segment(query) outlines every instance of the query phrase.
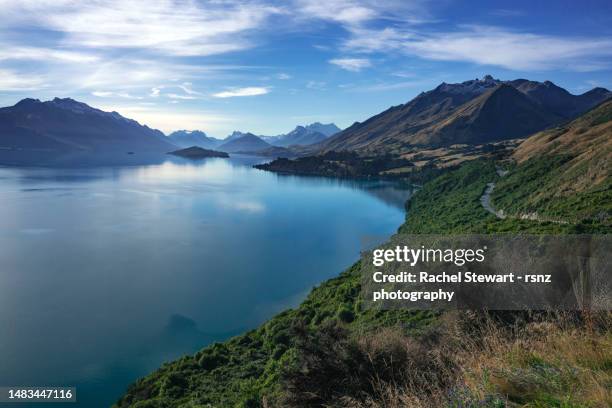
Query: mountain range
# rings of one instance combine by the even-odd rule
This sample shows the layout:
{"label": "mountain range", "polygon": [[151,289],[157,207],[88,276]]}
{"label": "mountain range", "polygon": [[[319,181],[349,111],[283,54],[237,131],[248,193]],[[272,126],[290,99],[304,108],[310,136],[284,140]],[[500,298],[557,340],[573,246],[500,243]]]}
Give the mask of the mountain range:
{"label": "mountain range", "polygon": [[298,126],[290,132],[288,133],[275,136],[259,136],[265,141],[274,146],[287,147],[295,145],[306,146],[321,142],[342,130],[333,123],[327,124],[316,122],[312,124],[304,126]]}
{"label": "mountain range", "polygon": [[[287,133],[274,136],[256,135],[249,132],[245,133],[239,131],[235,131],[224,139],[221,143],[225,143],[232,141],[248,136],[248,139],[241,144],[246,145],[250,145],[258,150],[250,150],[250,152],[254,152],[272,147],[306,146],[321,142],[340,131],[340,129],[334,123],[324,124],[316,122],[309,125],[302,126],[298,125],[291,131]],[[254,141],[253,136],[254,136],[265,142],[267,146]],[[286,151],[281,149],[272,149],[275,151]],[[253,144],[257,143],[257,146]]]}
{"label": "mountain range", "polygon": [[153,151],[166,152],[193,146],[230,152],[265,153],[270,156],[312,155],[333,151],[351,151],[372,156],[390,153],[402,153],[420,146],[436,147],[462,144],[479,145],[511,139],[521,138],[569,121],[612,96],[611,92],[603,88],[595,88],[580,95],[574,95],[549,81],[540,82],[521,79],[502,81],[488,75],[483,78],[452,84],[442,83],[434,89],[420,94],[407,103],[392,107],[362,122],[357,122],[342,132],[335,124],[314,123],[306,126],[298,126],[289,133],[275,136],[261,136],[235,131],[224,140],[213,138],[198,130],[182,130],[174,132],[167,137],[161,132],[124,117],[116,112],[105,112],[69,98],[58,98],[44,102],[34,99],[25,99],[10,107],[0,108],[0,148],[11,149],[108,151]]}
{"label": "mountain range", "polygon": [[272,147],[271,145],[263,140],[259,137],[251,133],[237,135],[235,134],[240,132],[234,132],[235,137],[228,137],[226,142],[218,146],[217,149],[218,150],[230,153],[235,153],[239,152],[246,153],[252,153]]}
{"label": "mountain range", "polygon": [[595,88],[581,95],[574,95],[549,81],[541,82],[520,79],[509,81],[501,81],[488,75],[483,78],[455,84],[443,83],[434,89],[419,95],[407,103],[393,107],[362,122],[358,122],[326,140],[307,148],[306,153],[350,150],[375,154],[400,152],[412,146],[441,146],[457,144],[479,144],[522,137],[572,119],[601,102],[611,97],[612,93],[605,88]]}
{"label": "mountain range", "polygon": [[[219,139],[207,136],[203,131],[197,130],[182,130],[176,131],[168,135],[172,143],[182,147],[196,146],[208,149],[231,149],[227,152],[238,152],[234,149],[247,149],[239,151],[248,152],[258,152],[267,149],[266,151],[283,153],[288,151],[284,149],[270,149],[270,147],[278,147],[282,148],[297,145],[302,146],[306,146],[326,140],[327,138],[340,131],[340,130],[334,123],[324,124],[317,122],[304,126],[299,125],[289,133],[273,136],[255,135],[249,132],[234,131],[224,139]],[[229,143],[241,139],[243,140],[238,143]],[[255,139],[256,138],[265,143],[264,144]]]}
{"label": "mountain range", "polygon": [[176,150],[176,146],[161,132],[140,124],[115,112],[105,112],[69,98],[56,98],[50,101],[41,102],[40,100],[27,98],[10,107],[0,108],[0,147],[7,149],[35,150],[117,151],[162,152]]}
{"label": "mountain range", "polygon": [[307,126],[299,126],[289,133],[272,137],[263,136],[259,137],[252,134],[236,131],[223,140],[208,136],[201,130],[180,130],[172,133],[166,137],[162,132],[140,124],[134,120],[126,118],[115,112],[106,112],[70,98],[56,98],[44,102],[37,99],[25,98],[13,106],[0,108],[0,149],[51,151],[137,152],[165,152],[173,151],[180,147],[185,148],[196,146],[206,149],[224,149],[228,152],[242,151],[251,153],[266,149],[270,152],[282,154],[287,150],[282,146],[303,145],[320,142],[339,130],[334,124],[313,123]]}
{"label": "mountain range", "polygon": [[171,142],[180,147],[186,148],[195,146],[207,149],[215,148],[224,142],[222,140],[207,136],[205,132],[198,130],[179,130],[167,135]]}

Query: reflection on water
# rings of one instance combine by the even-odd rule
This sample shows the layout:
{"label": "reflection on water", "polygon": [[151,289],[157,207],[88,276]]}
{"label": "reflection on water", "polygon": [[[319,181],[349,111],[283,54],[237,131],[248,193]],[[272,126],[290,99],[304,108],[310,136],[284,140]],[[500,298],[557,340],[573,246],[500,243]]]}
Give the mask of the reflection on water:
{"label": "reflection on water", "polygon": [[[282,309],[298,304],[312,286],[336,274],[358,258],[360,236],[393,233],[403,220],[403,204],[408,192],[388,183],[360,182],[314,178],[281,177],[251,168],[257,158],[208,159],[194,162],[174,157],[128,155],[114,159],[89,161],[80,156],[47,158],[44,167],[20,157],[21,166],[0,166],[0,326],[7,329],[0,332],[0,385],[75,385],[80,407],[108,407],[133,380],[158,367],[161,363],[252,328]],[[16,163],[4,159],[0,156],[0,163]]]}
{"label": "reflection on water", "polygon": [[390,205],[403,209],[412,192],[412,187],[407,185],[401,185],[394,181],[370,180],[357,180],[338,178],[331,178],[311,176],[300,176],[281,174],[276,175],[279,183],[319,183],[323,185],[343,187],[361,190],[376,197]]}

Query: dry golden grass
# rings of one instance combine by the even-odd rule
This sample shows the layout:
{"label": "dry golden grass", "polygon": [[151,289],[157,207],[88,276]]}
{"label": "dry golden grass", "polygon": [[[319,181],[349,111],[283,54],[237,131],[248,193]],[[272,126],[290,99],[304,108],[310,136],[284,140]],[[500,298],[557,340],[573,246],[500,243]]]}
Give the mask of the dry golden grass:
{"label": "dry golden grass", "polygon": [[[407,337],[400,329],[387,329],[360,339],[360,345],[369,355],[378,356],[382,353],[397,355],[401,351],[410,356],[405,367],[405,374],[393,382],[377,383],[373,377],[376,392],[364,399],[344,398],[338,406],[354,408],[374,408],[487,407],[556,407],[567,408],[590,407],[612,407],[612,320],[610,312],[599,315],[595,323],[586,324],[570,314],[558,314],[538,322],[505,326],[487,318],[480,320],[474,325],[474,317],[461,313],[447,315],[438,331],[438,339],[432,343]],[[466,330],[466,320],[470,328]]]}
{"label": "dry golden grass", "polygon": [[443,168],[457,166],[462,163],[467,161],[479,159],[485,155],[466,155],[458,154],[456,155],[450,156],[443,161],[438,164],[438,167]]}
{"label": "dry golden grass", "polygon": [[552,323],[533,323],[528,325],[512,339],[503,338],[493,330],[484,339],[482,352],[465,354],[464,378],[465,386],[484,399],[487,393],[496,393],[520,406],[564,406],[607,407],[612,406],[612,337],[609,330],[597,331],[569,326],[562,321]]}
{"label": "dry golden grass", "polygon": [[381,172],[381,174],[401,174],[410,173],[414,171],[416,166],[407,166],[405,167],[401,167],[388,170]]}
{"label": "dry golden grass", "polygon": [[456,146],[448,148],[426,149],[418,149],[404,154],[400,157],[410,160],[414,159],[416,155],[417,156],[425,158],[431,158],[442,157],[447,155],[455,151],[457,149],[465,147],[463,146]]}
{"label": "dry golden grass", "polygon": [[564,170],[568,177],[560,180],[556,193],[566,195],[590,189],[603,183],[609,178],[612,173],[612,120],[612,101],[608,101],[592,111],[564,126],[540,132],[528,138],[518,146],[512,156],[517,163],[522,163],[534,157],[568,155],[573,157]]}

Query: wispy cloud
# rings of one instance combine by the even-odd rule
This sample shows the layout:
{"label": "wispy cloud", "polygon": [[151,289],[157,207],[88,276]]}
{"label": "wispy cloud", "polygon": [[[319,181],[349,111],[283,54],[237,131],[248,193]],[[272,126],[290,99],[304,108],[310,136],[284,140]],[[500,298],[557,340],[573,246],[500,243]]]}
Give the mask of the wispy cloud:
{"label": "wispy cloud", "polygon": [[359,92],[382,92],[395,90],[402,89],[423,89],[423,87],[431,87],[438,83],[436,79],[427,78],[425,79],[404,81],[394,82],[381,82],[373,84],[364,85],[357,87],[353,87],[352,91],[353,90]]}
{"label": "wispy cloud", "polygon": [[292,78],[292,76],[286,73],[278,73],[276,77],[281,80],[288,80]]}
{"label": "wispy cloud", "polygon": [[54,61],[72,63],[87,63],[96,62],[100,60],[99,56],[89,52],[81,52],[57,49],[44,48],[40,47],[35,47],[13,46],[9,44],[0,44],[0,60],[21,60],[50,61]]}
{"label": "wispy cloud", "polygon": [[371,7],[361,4],[357,1],[345,0],[302,0],[297,2],[300,12],[307,16],[314,18],[329,20],[350,24],[357,24],[372,19],[378,15],[378,11]]}
{"label": "wispy cloud", "polygon": [[243,88],[237,88],[225,91],[215,93],[211,96],[218,98],[226,98],[237,97],[252,96],[263,95],[269,93],[269,89],[265,87],[245,87]]}
{"label": "wispy cloud", "polygon": [[41,76],[33,76],[16,73],[15,71],[4,69],[0,69],[0,91],[31,91],[43,89],[47,86],[45,78]]}
{"label": "wispy cloud", "polygon": [[121,0],[105,0],[77,3],[66,0],[48,1],[24,0],[17,2],[3,2],[3,17],[0,17],[0,23],[13,25],[24,24],[34,25],[64,34],[63,43],[68,46],[85,47],[95,49],[113,48],[148,49],[164,54],[188,56],[193,55],[211,55],[242,49],[251,46],[244,33],[263,24],[268,17],[280,11],[276,8],[258,3],[209,2],[204,5],[197,2],[185,0],[165,0],[147,3],[146,8],[141,1]]}
{"label": "wispy cloud", "polygon": [[192,100],[197,98],[196,96],[192,95],[185,95],[173,93],[169,93],[165,96],[171,99],[188,100]]}
{"label": "wispy cloud", "polygon": [[150,89],[152,84],[158,84],[166,82],[172,77],[189,78],[206,72],[204,68],[162,60],[148,59],[112,58],[102,62],[82,67],[81,66],[66,68],[64,72],[73,70],[75,75],[64,79],[63,84],[74,79],[75,83],[70,85],[84,88],[103,88],[134,87],[144,86]]}
{"label": "wispy cloud", "polygon": [[327,82],[323,81],[322,81],[311,80],[306,83],[306,88],[316,90],[325,90],[327,87]]}
{"label": "wispy cloud", "polygon": [[93,91],[91,94],[94,96],[104,98],[108,98],[115,97],[127,99],[143,99],[143,97],[139,96],[135,96],[130,94],[126,92],[122,92],[102,91]]}
{"label": "wispy cloud", "polygon": [[415,34],[407,30],[400,30],[394,27],[386,27],[378,29],[374,29],[362,27],[350,28],[350,37],[344,41],[343,48],[350,51],[367,53],[386,52],[396,52],[402,48],[406,42],[415,38]]}
{"label": "wispy cloud", "polygon": [[348,26],[359,26],[376,19],[383,19],[395,21],[400,21],[412,24],[418,24],[430,20],[425,1],[421,0],[400,1],[392,0],[297,0],[295,8],[299,14],[305,17],[326,20],[336,22]]}
{"label": "wispy cloud", "polygon": [[412,52],[424,58],[446,61],[465,61],[485,65],[494,65],[516,70],[523,70],[574,69],[573,65],[577,60],[586,63],[607,59],[612,56],[612,40],[607,39],[579,38],[566,38],[528,33],[513,32],[494,27],[472,26],[463,31],[455,33],[440,33],[427,38],[407,42],[404,47],[408,52]]}
{"label": "wispy cloud", "polygon": [[354,52],[370,53],[389,52],[409,54],[425,59],[441,61],[454,61],[496,66],[514,70],[543,70],[558,69],[584,71],[601,69],[610,65],[606,63],[612,55],[612,40],[605,38],[572,38],[512,31],[497,27],[472,25],[459,27],[458,31],[448,32],[435,32],[423,33],[411,30],[400,30],[388,27],[381,30],[364,29],[360,28],[351,31],[352,37],[345,42],[344,47]]}
{"label": "wispy cloud", "polygon": [[172,85],[188,95],[202,95],[192,83],[204,78],[210,80],[243,68],[210,65],[187,57],[216,55],[259,46],[260,36],[253,35],[253,31],[264,29],[269,18],[281,12],[280,8],[260,2],[161,0],[145,5],[137,0],[100,0],[88,2],[75,2],[71,0],[40,1],[36,0],[0,1],[0,69],[10,70],[11,74],[0,78],[1,90],[29,90],[45,88],[73,95],[95,93],[100,97],[112,97],[125,98],[125,94],[141,93],[150,97],[160,96],[163,84],[178,80]]}
{"label": "wispy cloud", "polygon": [[192,89],[192,83],[188,82],[185,82],[180,85],[178,85],[179,88],[189,95],[201,95],[201,93]]}
{"label": "wispy cloud", "polygon": [[502,17],[517,17],[524,16],[525,12],[521,10],[513,9],[497,9],[490,12],[491,15]]}
{"label": "wispy cloud", "polygon": [[338,58],[329,60],[330,63],[348,71],[357,72],[372,65],[370,60],[365,58]]}
{"label": "wispy cloud", "polygon": [[[436,20],[429,14],[427,1],[406,1],[300,0],[300,12],[308,17],[335,22],[344,27],[349,36],[342,41],[341,50],[356,53],[383,53],[413,55],[427,60],[467,62],[476,64],[497,66],[514,70],[543,70],[558,69],[580,71],[591,71],[610,68],[608,61],[612,55],[612,38],[575,37],[560,34],[548,35],[534,32],[514,31],[509,28],[480,25],[456,26],[449,25],[446,31],[437,31],[438,27],[425,24]],[[523,10],[505,9],[494,9],[489,14],[497,16],[516,17],[524,14]],[[359,65],[343,64],[343,58],[329,61],[346,69],[357,71],[365,67]],[[394,24],[374,24],[382,20],[390,21]]]}

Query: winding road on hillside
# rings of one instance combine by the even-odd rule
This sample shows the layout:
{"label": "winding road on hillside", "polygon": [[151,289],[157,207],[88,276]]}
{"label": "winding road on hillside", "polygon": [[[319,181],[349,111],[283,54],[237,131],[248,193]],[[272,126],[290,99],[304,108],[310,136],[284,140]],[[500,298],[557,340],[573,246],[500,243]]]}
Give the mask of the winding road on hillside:
{"label": "winding road on hillside", "polygon": [[[485,210],[494,215],[499,219],[504,219],[508,217],[503,210],[495,209],[491,202],[491,197],[496,185],[494,182],[489,182],[480,199],[481,204]],[[541,222],[550,222],[560,224],[568,224],[568,221],[562,220],[546,219],[541,217],[536,213],[522,214],[513,218],[526,219]],[[500,168],[496,168],[497,176],[503,177],[508,174],[509,170],[504,170]]]}
{"label": "winding road on hillside", "polygon": [[[497,210],[492,206],[491,201],[491,195],[495,188],[495,184],[496,183],[492,182],[487,184],[487,186],[483,194],[480,199],[482,205],[484,209],[494,215],[500,219],[505,219],[506,216],[503,210]],[[508,170],[504,170],[500,168],[497,168],[496,171],[500,177],[504,177],[508,172]]]}

